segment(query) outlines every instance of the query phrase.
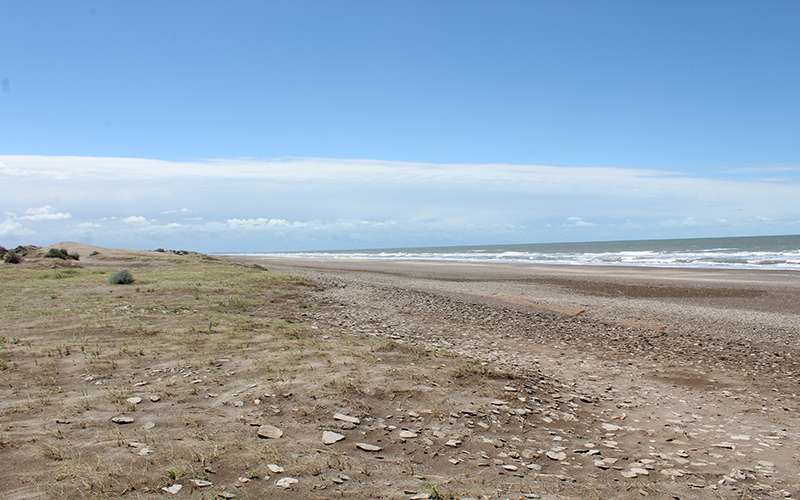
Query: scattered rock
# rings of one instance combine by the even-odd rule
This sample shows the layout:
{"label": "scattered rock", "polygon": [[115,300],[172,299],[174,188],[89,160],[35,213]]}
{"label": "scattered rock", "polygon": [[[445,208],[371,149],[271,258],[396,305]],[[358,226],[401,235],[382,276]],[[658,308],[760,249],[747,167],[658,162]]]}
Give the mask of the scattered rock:
{"label": "scattered rock", "polygon": [[399,433],[400,438],[405,439],[410,439],[415,438],[419,435],[418,434],[414,432],[406,430],[404,430]]}
{"label": "scattered rock", "polygon": [[551,459],[557,461],[561,461],[566,459],[566,455],[567,454],[562,451],[552,451],[552,450],[546,452],[546,456]]}
{"label": "scattered rock", "polygon": [[181,484],[176,484],[166,487],[162,487],[161,490],[165,492],[170,494],[175,495],[179,493],[183,487]]}
{"label": "scattered rock", "polygon": [[118,416],[112,417],[111,421],[114,423],[122,425],[123,424],[129,424],[134,422],[135,421],[133,417],[122,415]]}
{"label": "scattered rock", "polygon": [[277,486],[286,489],[290,488],[295,484],[299,482],[298,479],[290,477],[285,477],[276,481],[275,484]]}
{"label": "scattered rock", "polygon": [[323,444],[330,445],[345,439],[344,435],[336,432],[328,431],[324,431],[322,435],[322,440]]}
{"label": "scattered rock", "polygon": [[190,482],[194,487],[200,488],[209,487],[213,485],[213,483],[209,481],[201,479],[191,479]]}
{"label": "scattered rock", "polygon": [[357,425],[360,424],[360,419],[357,417],[355,417],[340,413],[335,413],[333,417],[336,420],[338,420],[350,423]]}
{"label": "scattered rock", "polygon": [[356,447],[364,451],[371,452],[377,452],[382,450],[382,447],[366,443],[356,443]]}
{"label": "scattered rock", "polygon": [[257,435],[262,438],[273,439],[277,439],[283,437],[283,431],[277,427],[267,424],[260,426],[257,432]]}
{"label": "scattered rock", "polygon": [[456,447],[460,446],[462,443],[462,441],[457,439],[449,439],[445,444],[446,446],[455,448]]}
{"label": "scattered rock", "polygon": [[137,405],[141,403],[142,402],[142,398],[137,396],[133,397],[131,397],[126,399],[127,403],[134,405]]}
{"label": "scattered rock", "polygon": [[270,471],[271,472],[276,474],[283,473],[285,469],[283,467],[276,464],[268,464],[267,466]]}

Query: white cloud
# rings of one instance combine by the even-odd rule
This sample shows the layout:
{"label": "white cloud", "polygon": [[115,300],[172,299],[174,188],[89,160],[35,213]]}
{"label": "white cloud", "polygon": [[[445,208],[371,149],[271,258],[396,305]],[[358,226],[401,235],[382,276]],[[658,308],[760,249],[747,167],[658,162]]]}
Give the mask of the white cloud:
{"label": "white cloud", "polygon": [[566,226],[579,227],[593,227],[598,224],[588,221],[581,217],[573,216],[569,216],[571,217],[567,217],[567,221],[565,224]]}
{"label": "white cloud", "polygon": [[191,210],[187,208],[182,208],[178,209],[175,209],[167,210],[160,212],[163,215],[184,214],[192,213],[191,212]]}
{"label": "white cloud", "polygon": [[121,219],[125,224],[134,225],[141,225],[148,224],[148,219],[143,216],[129,216]]}
{"label": "white cloud", "polygon": [[[724,178],[636,168],[490,164],[437,164],[359,160],[312,159],[171,161],[131,158],[0,156],[0,212],[9,212],[8,220],[20,224],[23,216],[41,225],[73,217],[67,208],[82,216],[71,225],[51,224],[37,233],[53,240],[79,238],[99,222],[104,230],[95,232],[99,244],[128,246],[150,241],[196,249],[347,248],[457,243],[528,242],[586,238],[611,239],[718,234],[718,229],[737,234],[795,232],[800,214],[800,178],[778,181],[749,172],[739,180],[727,170]],[[46,204],[58,199],[58,211]]]}
{"label": "white cloud", "polygon": [[35,234],[33,230],[25,227],[14,219],[8,218],[0,222],[0,236],[26,236],[30,235]]}
{"label": "white cloud", "polygon": [[75,225],[75,227],[79,229],[94,229],[102,227],[101,225],[93,222],[82,222]]}
{"label": "white cloud", "polygon": [[56,220],[63,220],[72,218],[71,214],[67,212],[52,212],[53,207],[49,205],[39,207],[26,209],[23,215],[19,218],[23,220],[35,221]]}

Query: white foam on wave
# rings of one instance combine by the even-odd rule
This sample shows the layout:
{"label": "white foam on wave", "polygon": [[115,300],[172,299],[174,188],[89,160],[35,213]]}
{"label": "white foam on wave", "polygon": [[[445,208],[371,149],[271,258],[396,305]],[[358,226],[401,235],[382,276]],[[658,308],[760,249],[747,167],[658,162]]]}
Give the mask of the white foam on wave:
{"label": "white foam on wave", "polygon": [[306,259],[360,260],[379,260],[430,261],[519,263],[540,264],[624,266],[638,266],[684,268],[768,269],[791,270],[800,270],[800,249],[780,252],[754,251],[743,251],[735,249],[714,248],[716,249],[677,252],[673,251],[564,252],[484,251],[467,250],[458,252],[393,251],[357,252],[306,252],[229,254],[233,255],[269,257],[286,257]]}

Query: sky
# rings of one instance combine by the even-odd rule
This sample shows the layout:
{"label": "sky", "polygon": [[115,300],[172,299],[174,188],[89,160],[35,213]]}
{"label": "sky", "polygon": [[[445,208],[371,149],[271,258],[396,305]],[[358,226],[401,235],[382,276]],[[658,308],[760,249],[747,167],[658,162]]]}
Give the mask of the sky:
{"label": "sky", "polygon": [[793,1],[510,1],[340,1],[119,2],[77,1],[0,2],[0,245],[78,240],[104,246],[188,248],[205,251],[263,251],[800,233],[800,29],[800,3]]}

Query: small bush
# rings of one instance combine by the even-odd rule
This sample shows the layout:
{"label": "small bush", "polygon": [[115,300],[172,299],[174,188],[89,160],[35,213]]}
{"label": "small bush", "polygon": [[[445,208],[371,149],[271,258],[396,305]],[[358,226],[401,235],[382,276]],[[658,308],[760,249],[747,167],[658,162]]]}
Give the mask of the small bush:
{"label": "small bush", "polygon": [[8,251],[5,247],[1,246],[0,247],[0,258],[3,258],[8,252]]}
{"label": "small bush", "polygon": [[122,270],[111,275],[108,280],[110,284],[131,284],[134,282],[134,278],[131,273],[127,270]]}
{"label": "small bush", "polygon": [[91,257],[96,256],[100,254],[101,253],[97,251],[93,251],[88,255]]}
{"label": "small bush", "polygon": [[58,258],[64,260],[68,259],[68,252],[64,249],[50,248],[45,255],[46,258]]}
{"label": "small bush", "polygon": [[69,253],[66,249],[62,248],[50,248],[45,255],[46,258],[57,258],[63,260],[79,260],[80,258],[79,253]]}
{"label": "small bush", "polygon": [[5,254],[4,261],[7,264],[18,264],[22,262],[22,257],[17,254],[13,252],[9,252]]}

